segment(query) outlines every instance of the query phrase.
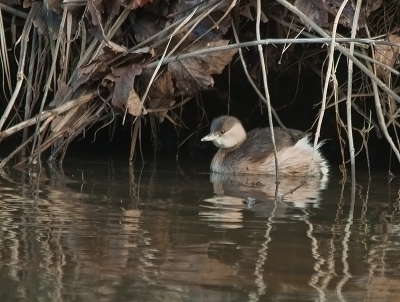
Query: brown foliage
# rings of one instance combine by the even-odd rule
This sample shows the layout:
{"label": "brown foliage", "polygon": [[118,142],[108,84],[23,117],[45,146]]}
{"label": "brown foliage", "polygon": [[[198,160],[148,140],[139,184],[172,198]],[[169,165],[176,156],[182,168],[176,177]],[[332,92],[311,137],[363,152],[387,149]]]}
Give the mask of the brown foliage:
{"label": "brown foliage", "polygon": [[[385,45],[381,44],[375,46],[375,59],[380,62],[389,67],[393,68],[398,60],[400,54],[400,36],[392,34],[386,38],[386,41],[398,44],[399,46],[389,45]],[[390,71],[386,68],[380,65],[376,65],[376,72],[378,77],[384,78],[388,81],[390,77]]]}
{"label": "brown foliage", "polygon": [[[344,1],[345,0],[295,0],[295,6],[312,20],[318,25],[322,27],[330,27],[329,15],[335,17]],[[382,0],[375,0],[373,1],[367,1],[363,4],[361,9],[362,13],[359,19],[358,24],[358,28],[365,28],[366,19],[371,13],[379,8],[382,4]],[[351,27],[353,18],[354,18],[355,4],[356,1],[349,0],[346,4],[341,15],[339,19],[339,23],[347,27]]]}
{"label": "brown foliage", "polygon": [[[201,89],[205,89],[214,85],[214,81],[211,75],[221,73],[224,68],[231,60],[236,51],[236,50],[220,52],[209,54],[172,62],[168,66],[168,70],[173,78],[175,79],[177,87],[188,94],[192,94]],[[204,43],[198,43],[194,45],[187,50],[189,53],[201,49],[205,49],[209,47],[214,47],[223,45],[227,45],[229,41],[225,40],[220,40],[220,41]]]}
{"label": "brown foliage", "polygon": [[114,77],[115,86],[113,90],[112,105],[123,110],[127,110],[131,115],[136,116],[143,114],[147,114],[138,95],[134,89],[134,83],[135,77],[141,74],[142,70],[140,66],[136,64],[132,64],[132,65],[111,70]]}

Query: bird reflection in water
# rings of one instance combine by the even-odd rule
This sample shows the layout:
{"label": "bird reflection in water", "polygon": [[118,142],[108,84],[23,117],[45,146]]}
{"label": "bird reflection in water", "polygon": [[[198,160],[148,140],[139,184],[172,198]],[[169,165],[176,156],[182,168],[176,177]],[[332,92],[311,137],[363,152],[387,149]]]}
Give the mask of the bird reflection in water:
{"label": "bird reflection in water", "polygon": [[243,227],[243,213],[247,210],[253,212],[256,216],[263,217],[286,217],[289,208],[297,208],[318,207],[321,197],[321,192],[327,187],[327,178],[320,179],[315,177],[309,177],[304,181],[299,178],[281,177],[277,186],[275,176],[259,175],[243,175],[223,173],[211,173],[210,180],[213,184],[214,196],[210,198],[205,199],[201,205],[202,209],[199,214],[201,218],[209,222],[213,227],[228,228],[239,228]]}

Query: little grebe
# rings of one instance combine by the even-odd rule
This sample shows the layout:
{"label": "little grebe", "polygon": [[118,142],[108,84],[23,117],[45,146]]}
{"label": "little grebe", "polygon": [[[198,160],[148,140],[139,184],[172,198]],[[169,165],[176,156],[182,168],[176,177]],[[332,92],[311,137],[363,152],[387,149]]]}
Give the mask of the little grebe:
{"label": "little grebe", "polygon": [[[270,128],[255,129],[247,133],[238,119],[232,116],[222,116],[213,120],[211,126],[211,133],[204,137],[201,141],[212,141],[219,149],[215,155],[211,163],[211,171],[216,172],[247,174],[275,174],[275,162],[274,151],[271,137]],[[279,128],[274,128],[274,133],[277,153],[279,173],[282,175],[295,176],[303,176],[307,174],[316,176],[321,174],[327,175],[329,170],[327,162],[319,151],[320,143],[314,151],[307,134],[299,130],[290,129],[292,136],[285,131]]]}

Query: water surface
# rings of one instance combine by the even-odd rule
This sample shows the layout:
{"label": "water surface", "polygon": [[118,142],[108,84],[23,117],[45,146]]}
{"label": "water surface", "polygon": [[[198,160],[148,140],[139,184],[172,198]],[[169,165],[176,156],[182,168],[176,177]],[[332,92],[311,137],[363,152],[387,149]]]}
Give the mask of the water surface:
{"label": "water surface", "polygon": [[[399,178],[388,179],[385,174],[373,174],[371,181],[366,174],[358,173],[356,197],[352,203],[350,184],[342,180],[341,175],[334,175],[328,180],[311,180],[296,190],[300,183],[299,179],[282,179],[278,190],[272,177],[228,177],[209,174],[207,163],[156,164],[129,166],[125,162],[111,161],[84,162],[71,160],[60,167],[45,167],[40,171],[8,169],[0,171],[0,301],[396,301],[400,293],[400,274],[398,258],[400,253]],[[292,191],[281,200],[275,201],[274,194],[282,195]]]}

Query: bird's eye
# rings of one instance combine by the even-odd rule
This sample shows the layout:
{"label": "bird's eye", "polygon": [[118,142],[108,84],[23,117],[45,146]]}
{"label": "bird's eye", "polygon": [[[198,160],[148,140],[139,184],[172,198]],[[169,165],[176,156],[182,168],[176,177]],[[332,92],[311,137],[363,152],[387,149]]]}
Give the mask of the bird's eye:
{"label": "bird's eye", "polygon": [[223,134],[227,131],[224,130],[221,130],[220,133]]}

